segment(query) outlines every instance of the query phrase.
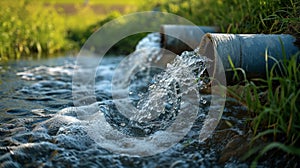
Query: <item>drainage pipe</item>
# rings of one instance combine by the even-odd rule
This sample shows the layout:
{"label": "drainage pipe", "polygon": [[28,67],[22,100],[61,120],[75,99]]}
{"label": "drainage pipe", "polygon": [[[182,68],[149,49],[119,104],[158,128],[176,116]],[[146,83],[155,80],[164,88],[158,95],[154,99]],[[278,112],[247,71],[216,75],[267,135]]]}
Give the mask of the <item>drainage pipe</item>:
{"label": "drainage pipe", "polygon": [[[265,51],[270,56],[271,56],[278,60],[284,60],[284,53],[288,59],[299,51],[299,48],[294,45],[296,38],[290,35],[284,34],[279,35],[271,34],[273,35],[255,34],[226,34],[208,33],[203,36],[199,48],[199,54],[213,60],[208,69],[214,77],[218,75],[218,74],[222,73],[222,68],[218,68],[218,61],[221,61],[224,67],[227,81],[228,84],[232,83],[232,71],[225,71],[227,70],[231,70],[231,66],[228,59],[229,55],[235,67],[241,68],[246,72],[247,78],[260,77],[264,77],[266,72],[266,68]],[[275,62],[268,58],[268,66],[270,69]],[[299,57],[297,61],[299,62]]]}
{"label": "drainage pipe", "polygon": [[218,32],[220,28],[207,26],[202,26],[182,25],[162,25],[161,28],[161,47],[165,49],[176,54],[180,54],[184,51],[192,50],[196,48],[199,44],[202,36],[209,32],[211,33]]}

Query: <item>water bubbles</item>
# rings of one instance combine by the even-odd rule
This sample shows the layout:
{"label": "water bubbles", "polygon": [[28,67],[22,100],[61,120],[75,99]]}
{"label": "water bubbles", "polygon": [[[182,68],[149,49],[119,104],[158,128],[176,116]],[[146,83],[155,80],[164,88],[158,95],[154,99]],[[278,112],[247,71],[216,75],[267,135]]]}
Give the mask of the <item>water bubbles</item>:
{"label": "water bubbles", "polygon": [[207,101],[205,98],[201,97],[200,98],[200,103],[204,105],[208,102]]}
{"label": "water bubbles", "polygon": [[145,134],[150,134],[151,133],[151,129],[147,128],[145,129],[144,130]]}

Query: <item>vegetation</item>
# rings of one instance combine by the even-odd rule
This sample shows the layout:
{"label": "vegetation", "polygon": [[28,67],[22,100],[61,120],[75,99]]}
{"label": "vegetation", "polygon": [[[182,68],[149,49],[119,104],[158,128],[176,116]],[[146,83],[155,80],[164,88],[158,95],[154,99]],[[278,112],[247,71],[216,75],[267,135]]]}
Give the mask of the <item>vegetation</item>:
{"label": "vegetation", "polygon": [[290,154],[300,156],[300,115],[299,111],[300,97],[300,92],[299,88],[300,84],[300,66],[297,62],[299,54],[294,56],[289,60],[278,61],[273,58],[266,53],[265,54],[266,63],[270,58],[277,63],[269,70],[268,64],[266,64],[266,79],[252,79],[251,81],[247,80],[245,73],[242,69],[235,68],[231,61],[232,68],[237,76],[237,71],[241,71],[244,77],[240,84],[244,86],[242,92],[242,93],[237,94],[237,90],[233,89],[229,90],[230,94],[246,104],[249,110],[249,115],[253,117],[250,120],[251,129],[253,130],[253,136],[252,140],[253,142],[259,139],[264,139],[265,143],[258,146],[249,151],[245,158],[247,158],[254,154],[258,153],[253,162],[253,167],[256,167],[257,161],[266,153],[271,150],[278,149]]}
{"label": "vegetation", "polygon": [[127,1],[115,0],[104,1],[102,0],[42,0],[42,2],[57,4],[57,3],[62,4],[75,4],[73,3],[78,4],[86,3],[91,4],[116,4],[118,5],[123,4],[127,5],[129,4],[136,5],[140,3],[140,1],[138,0],[125,0]]}
{"label": "vegetation", "polygon": [[144,9],[150,10],[154,8],[161,11],[174,13],[186,18],[198,25],[213,25],[221,27],[222,32],[233,33],[290,33],[299,35],[300,19],[300,2],[293,0],[228,0],[224,1],[220,0],[213,1],[209,0],[177,0],[165,1],[157,0],[153,1],[147,0]]}
{"label": "vegetation", "polygon": [[[121,16],[122,15],[118,12],[111,12],[111,13],[107,15],[104,19],[89,26],[85,29],[74,29],[69,32],[68,38],[77,42],[78,46],[83,46],[86,41],[91,35],[93,33],[106,23]],[[121,40],[114,45],[108,52],[108,54],[129,54],[134,51],[135,47],[137,44],[147,33],[139,33],[141,34],[132,35]],[[122,23],[125,24],[127,23]]]}
{"label": "vegetation", "polygon": [[[129,12],[135,8],[128,10],[127,11],[126,4],[122,3],[123,1],[114,0],[106,3],[94,0],[88,1],[88,4],[84,4],[85,0],[71,1],[67,0],[61,1],[50,0],[50,1],[25,0],[15,1],[4,0],[0,2],[0,61],[4,61],[10,59],[16,59],[30,55],[36,54],[51,55],[63,51],[78,50],[88,37],[95,31],[97,27],[112,19],[121,15],[119,12],[114,11],[110,12],[110,6],[116,5],[116,10],[123,10],[123,12]],[[131,0],[130,3],[131,4],[137,1]],[[106,5],[103,9],[101,5]],[[127,43],[133,46],[135,44]]]}
{"label": "vegetation", "polygon": [[[289,33],[299,37],[300,24],[300,3],[293,0],[228,0],[224,1],[218,0],[214,1],[208,0],[150,0],[143,1],[131,0],[127,1],[113,0],[109,1],[87,0],[75,0],[77,1],[65,0],[62,1],[54,0],[31,1],[27,0],[14,1],[4,0],[0,2],[0,59],[3,60],[11,58],[17,58],[35,53],[53,54],[57,52],[78,49],[93,32],[98,27],[110,20],[121,15],[120,11],[126,13],[136,11],[155,10],[173,13],[181,16],[190,20],[197,25],[212,25],[219,26],[222,32],[235,33]],[[127,54],[133,51],[136,44],[145,34],[139,34],[125,39],[121,42],[115,45],[111,51],[120,54]]]}
{"label": "vegetation", "polygon": [[41,53],[43,52],[51,54],[59,51],[63,49],[67,50],[72,48],[72,43],[64,38],[65,32],[64,22],[61,18],[57,17],[57,13],[53,9],[49,8],[36,8],[36,5],[31,5],[26,1],[20,1],[20,3],[13,4],[6,2],[1,2],[0,9],[0,53],[1,59],[7,59],[11,57],[15,57],[19,58],[23,55],[28,55],[34,53]]}

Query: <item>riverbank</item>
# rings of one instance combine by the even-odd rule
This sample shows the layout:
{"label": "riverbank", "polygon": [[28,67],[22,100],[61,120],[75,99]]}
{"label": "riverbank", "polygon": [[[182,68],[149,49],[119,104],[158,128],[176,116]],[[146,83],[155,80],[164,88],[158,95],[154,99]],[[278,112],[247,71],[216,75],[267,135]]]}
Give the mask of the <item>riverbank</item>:
{"label": "riverbank", "polygon": [[100,26],[106,22],[123,14],[135,11],[138,5],[135,1],[129,1],[129,3],[125,3],[122,1],[101,2],[95,1],[45,1],[29,1],[25,0],[17,1],[11,1],[5,0],[0,2],[0,45],[0,61],[4,61],[10,59],[17,59],[31,55],[55,55],[61,52],[78,51],[88,37],[96,30],[95,28]]}
{"label": "riverbank", "polygon": [[[264,1],[260,0],[248,1],[242,1],[238,0],[227,2],[203,0],[199,1],[193,0],[181,1],[177,0],[169,1],[149,1],[141,2],[132,0],[127,3],[116,0],[110,2],[102,1],[71,1],[67,0],[61,1],[29,1],[23,0],[15,2],[3,0],[0,6],[1,21],[0,30],[0,61],[22,57],[36,53],[42,53],[50,55],[61,51],[78,50],[84,43],[91,34],[108,21],[127,13],[138,11],[153,10],[173,13],[188,19],[197,25],[216,26],[220,27],[222,33],[289,33],[299,38],[300,20],[300,3],[292,0],[288,1],[281,0],[277,1]],[[125,38],[114,46],[110,53],[123,54],[128,54],[132,52],[137,43],[146,34],[138,34],[133,36]]]}

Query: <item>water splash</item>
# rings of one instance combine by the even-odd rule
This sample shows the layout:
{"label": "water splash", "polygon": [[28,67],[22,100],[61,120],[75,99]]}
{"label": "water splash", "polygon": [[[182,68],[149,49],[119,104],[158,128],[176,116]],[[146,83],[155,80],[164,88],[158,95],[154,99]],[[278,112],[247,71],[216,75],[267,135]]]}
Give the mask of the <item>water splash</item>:
{"label": "water splash", "polygon": [[162,54],[160,46],[160,34],[158,33],[151,33],[148,35],[140,41],[136,47],[136,50],[131,54],[123,59],[119,64],[115,71],[115,76],[117,77],[113,79],[113,83],[117,86],[112,90],[120,89],[119,88],[123,89],[128,87],[131,81],[135,81],[139,80],[137,75],[136,74],[143,71],[147,73],[141,74],[145,77],[151,77],[151,69],[147,67],[151,67],[152,62],[155,60],[159,61],[159,60],[162,56]]}
{"label": "water splash", "polygon": [[[115,70],[115,73],[112,82],[112,94],[113,100],[110,104],[101,105],[96,113],[90,114],[80,114],[84,120],[88,120],[90,124],[87,128],[88,134],[101,146],[114,152],[144,156],[155,154],[166,150],[183,138],[192,126],[197,114],[199,107],[199,90],[202,86],[203,82],[197,80],[204,74],[205,66],[205,59],[196,53],[198,51],[185,52],[180,56],[176,56],[175,59],[164,67],[159,67],[157,64],[163,56],[163,53],[156,43],[160,41],[157,37],[160,34],[154,33],[149,35],[139,43],[136,51],[124,59]],[[148,48],[142,47],[147,45],[142,43],[150,43]]]}
{"label": "water splash", "polygon": [[[194,100],[203,102],[208,99],[200,97],[187,97],[197,95],[198,89],[204,86],[205,81],[196,79],[203,78],[205,66],[203,61],[196,51],[186,52],[176,57],[172,63],[161,66],[162,52],[159,48],[159,33],[147,35],[148,40],[144,40],[145,44],[139,44],[136,51],[123,67],[115,67],[122,58],[107,62],[107,65],[100,65],[97,70],[95,87],[96,93],[106,97],[105,99],[90,105],[85,106],[64,108],[60,110],[63,106],[53,106],[49,111],[49,106],[34,109],[27,112],[20,112],[20,118],[14,119],[7,118],[1,126],[0,133],[4,138],[0,140],[0,160],[1,166],[11,166],[20,167],[25,164],[30,167],[47,166],[77,167],[92,166],[114,167],[113,163],[125,167],[137,167],[148,166],[153,167],[159,164],[169,165],[183,165],[193,167],[201,165],[209,166],[217,161],[214,149],[206,151],[207,147],[197,141],[199,130],[206,115],[205,110],[196,105],[189,107],[192,103],[187,101]],[[60,66],[40,66],[17,73],[30,84],[19,90],[19,99],[27,99],[29,94],[34,93],[34,98],[26,100],[39,104],[43,101],[37,97],[42,96],[45,103],[59,102],[65,106],[73,106],[65,103],[58,98],[70,100],[71,84],[71,72],[76,67],[68,64]],[[190,118],[189,114],[196,115],[198,112],[198,118],[193,129],[181,143],[175,145],[167,151],[163,152],[166,144],[156,144],[178,138],[176,134],[163,133],[174,124],[185,124],[184,120],[176,120],[180,114],[184,118]],[[119,79],[125,79],[124,75],[130,78],[126,80],[117,80],[121,96],[119,100],[126,100],[138,111],[129,118],[120,113],[110,94],[116,90],[111,91],[109,86],[115,73],[120,69]],[[112,154],[103,147],[114,148],[119,152],[133,155],[154,154],[158,151],[162,153],[146,158]],[[153,138],[155,143],[147,143],[138,140],[147,137]],[[191,113],[184,114],[181,109],[191,109]],[[15,114],[15,110],[8,110],[8,115]],[[134,139],[122,139],[124,134]],[[97,136],[102,130],[105,136],[101,137]],[[116,139],[113,143],[106,139]],[[153,46],[147,50],[146,45]],[[132,73],[124,74],[128,70]],[[109,132],[112,128],[116,132]],[[96,137],[89,137],[92,133]],[[22,113],[31,113],[26,116]],[[98,143],[92,138],[97,138]],[[126,86],[128,86],[125,94]],[[194,139],[191,143],[190,139]]]}
{"label": "water splash", "polygon": [[201,56],[197,54],[197,51],[192,51],[190,52],[185,52],[181,55],[176,57],[172,63],[168,64],[166,69],[161,73],[156,75],[152,80],[152,84],[149,85],[148,92],[143,96],[147,98],[140,99],[137,105],[138,109],[140,106],[140,111],[131,117],[132,120],[138,120],[139,122],[146,121],[150,121],[161,116],[162,115],[167,113],[173,117],[174,117],[180,108],[180,100],[183,94],[188,92],[193,91],[197,92],[203,85],[202,81],[198,82],[197,79],[199,79],[204,73],[205,68],[204,64],[204,60]]}
{"label": "water splash", "polygon": [[137,47],[136,45],[136,50],[139,50],[143,48],[161,48],[160,41],[161,43],[161,37],[160,33],[156,32],[154,33],[149,33],[148,35],[138,42]]}

